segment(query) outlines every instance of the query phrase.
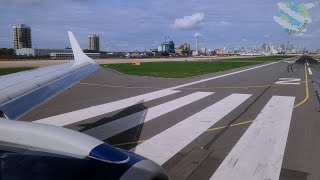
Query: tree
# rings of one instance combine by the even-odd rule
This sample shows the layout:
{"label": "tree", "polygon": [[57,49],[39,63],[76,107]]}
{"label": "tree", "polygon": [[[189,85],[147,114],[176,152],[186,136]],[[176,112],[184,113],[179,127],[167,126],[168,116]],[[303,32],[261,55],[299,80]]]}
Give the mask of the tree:
{"label": "tree", "polygon": [[14,51],[15,50],[11,48],[9,49],[5,48],[1,48],[0,51],[0,55],[6,56],[10,56],[15,54]]}

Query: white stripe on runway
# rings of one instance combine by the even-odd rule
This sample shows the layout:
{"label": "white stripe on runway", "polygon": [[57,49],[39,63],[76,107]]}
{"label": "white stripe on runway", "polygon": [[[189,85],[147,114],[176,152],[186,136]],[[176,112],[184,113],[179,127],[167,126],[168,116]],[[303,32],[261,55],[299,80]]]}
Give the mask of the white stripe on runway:
{"label": "white stripe on runway", "polygon": [[122,109],[128,107],[132,106],[139,103],[153,100],[173,94],[174,94],[181,91],[167,90],[162,90],[154,92],[153,92],[128,98],[100,105],[87,108],[67,113],[55,116],[50,117],[43,119],[35,121],[33,122],[59,126],[64,126],[85,120],[91,118],[101,115],[105,114]]}
{"label": "white stripe on runway", "polygon": [[247,180],[253,180],[262,179],[275,180],[279,179],[287,139],[291,120],[295,97],[274,96],[271,99],[245,133],[227,156],[211,178],[211,180],[224,180],[228,179]]}
{"label": "white stripe on runway", "polygon": [[308,68],[309,75],[312,75],[313,74],[311,70],[311,68]]}
{"label": "white stripe on runway", "polygon": [[169,102],[156,106],[146,110],[142,111],[136,113],[105,124],[91,129],[84,132],[84,133],[92,136],[99,139],[103,140],[111,137],[127,130],[136,126],[147,122],[163,115],[170,112],[192,103],[196,101],[206,97],[213,94],[208,92],[197,92],[192,94],[179,98]]}
{"label": "white stripe on runway", "polygon": [[205,109],[194,115],[173,126],[139,145],[135,148],[134,152],[152,160],[161,165],[163,164],[186,146],[207,130],[209,128],[224,117],[250,97],[252,95],[244,94],[233,94],[229,96]]}

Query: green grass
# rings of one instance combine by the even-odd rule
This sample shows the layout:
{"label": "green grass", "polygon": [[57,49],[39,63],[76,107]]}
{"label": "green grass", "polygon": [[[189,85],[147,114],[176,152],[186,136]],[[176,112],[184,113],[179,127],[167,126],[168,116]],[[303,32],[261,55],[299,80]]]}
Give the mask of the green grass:
{"label": "green grass", "polygon": [[253,65],[259,64],[262,62],[150,62],[148,63],[143,63],[139,66],[133,66],[130,64],[120,64],[100,65],[103,67],[107,67],[123,73],[132,75],[149,76],[155,77],[174,78],[182,78],[189,77],[206,74],[216,72]]}
{"label": "green grass", "polygon": [[22,67],[18,67],[20,68],[0,68],[0,76],[10,74],[19,72],[33,69],[35,68]]}
{"label": "green grass", "polygon": [[223,59],[224,60],[239,60],[254,61],[278,61],[283,60],[285,59],[295,57],[293,56],[264,56],[262,57],[253,57],[243,58],[239,58]]}

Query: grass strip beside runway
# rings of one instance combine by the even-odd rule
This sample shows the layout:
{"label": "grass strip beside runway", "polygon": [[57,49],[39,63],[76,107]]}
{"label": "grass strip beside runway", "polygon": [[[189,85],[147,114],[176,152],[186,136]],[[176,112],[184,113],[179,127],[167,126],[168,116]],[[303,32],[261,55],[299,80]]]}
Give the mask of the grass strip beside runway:
{"label": "grass strip beside runway", "polygon": [[139,66],[133,66],[130,64],[111,64],[106,66],[102,64],[102,67],[108,67],[122,73],[131,75],[148,76],[156,77],[173,78],[182,78],[195,76],[222,71],[238,68],[246,66],[257,65],[263,62],[153,62],[147,63],[143,63]]}
{"label": "grass strip beside runway", "polygon": [[19,72],[33,69],[35,68],[21,67],[17,67],[19,68],[0,68],[0,76],[10,74]]}

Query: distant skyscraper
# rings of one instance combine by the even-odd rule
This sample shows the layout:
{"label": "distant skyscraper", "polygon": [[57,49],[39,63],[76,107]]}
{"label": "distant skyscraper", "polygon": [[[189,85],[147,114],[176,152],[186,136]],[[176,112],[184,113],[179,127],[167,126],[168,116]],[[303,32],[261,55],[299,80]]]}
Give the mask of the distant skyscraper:
{"label": "distant skyscraper", "polygon": [[288,42],[286,46],[286,50],[288,51],[292,51],[294,48],[294,44],[289,42]]}
{"label": "distant skyscraper", "polygon": [[31,48],[32,48],[31,27],[30,29],[30,27],[23,24],[17,26],[13,26],[13,35],[14,45],[14,49]]}
{"label": "distant skyscraper", "polygon": [[98,52],[100,51],[100,47],[99,36],[95,34],[92,34],[88,36],[89,48],[89,50],[92,50]]}
{"label": "distant skyscraper", "polygon": [[169,41],[169,49],[170,53],[174,53],[175,49],[175,45],[173,41]]}

